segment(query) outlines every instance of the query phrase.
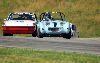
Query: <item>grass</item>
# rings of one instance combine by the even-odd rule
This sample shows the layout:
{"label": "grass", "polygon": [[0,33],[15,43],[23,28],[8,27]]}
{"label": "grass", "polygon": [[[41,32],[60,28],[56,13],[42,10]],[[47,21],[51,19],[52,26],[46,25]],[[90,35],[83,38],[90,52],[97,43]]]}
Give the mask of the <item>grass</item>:
{"label": "grass", "polygon": [[0,48],[0,63],[100,63],[100,56],[91,55],[89,54],[85,54],[71,53],[61,52],[47,51],[39,51],[31,49],[21,48]]}
{"label": "grass", "polygon": [[[1,26],[2,23],[4,18],[6,18],[9,13],[12,12],[21,12],[19,11],[23,12],[21,11],[35,12],[39,18],[40,13],[46,11],[59,11],[63,12],[66,16],[66,19],[71,22],[75,24],[76,26],[77,24],[77,27],[80,33],[79,32],[81,38],[82,37],[100,37],[100,27],[99,29],[100,25],[100,0],[27,0],[29,1],[25,0],[0,0],[0,22],[1,20],[0,25],[0,31],[1,30]],[[1,31],[0,32],[0,35],[2,35],[2,31]]]}

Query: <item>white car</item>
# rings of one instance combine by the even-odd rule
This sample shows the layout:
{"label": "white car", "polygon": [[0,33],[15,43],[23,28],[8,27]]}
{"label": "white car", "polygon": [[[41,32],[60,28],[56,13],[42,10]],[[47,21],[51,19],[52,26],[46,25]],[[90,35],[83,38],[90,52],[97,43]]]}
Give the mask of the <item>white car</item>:
{"label": "white car", "polygon": [[4,36],[13,36],[13,34],[32,34],[33,38],[34,37],[38,34],[36,34],[36,29],[37,31],[36,26],[37,18],[35,13],[25,12],[17,12],[13,13],[10,13],[7,18],[8,19],[4,19],[4,21],[2,25],[3,35]]}
{"label": "white car", "polygon": [[40,20],[37,25],[37,36],[38,38],[49,37],[47,36],[51,37],[49,36],[53,37],[51,36],[56,37],[60,37],[58,36],[69,39],[71,38],[71,32],[70,23],[65,19],[65,15],[63,13],[59,12],[43,12],[45,13],[41,13],[40,18]]}

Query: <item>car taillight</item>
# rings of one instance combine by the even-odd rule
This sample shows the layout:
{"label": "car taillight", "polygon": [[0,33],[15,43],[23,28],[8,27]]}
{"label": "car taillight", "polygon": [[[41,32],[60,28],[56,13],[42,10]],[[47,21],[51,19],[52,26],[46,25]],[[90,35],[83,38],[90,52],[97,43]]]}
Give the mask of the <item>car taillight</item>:
{"label": "car taillight", "polygon": [[35,19],[36,18],[32,18],[33,22]]}
{"label": "car taillight", "polygon": [[33,23],[33,26],[37,25],[35,24],[37,23]]}
{"label": "car taillight", "polygon": [[5,23],[1,24],[4,26],[5,26]]}

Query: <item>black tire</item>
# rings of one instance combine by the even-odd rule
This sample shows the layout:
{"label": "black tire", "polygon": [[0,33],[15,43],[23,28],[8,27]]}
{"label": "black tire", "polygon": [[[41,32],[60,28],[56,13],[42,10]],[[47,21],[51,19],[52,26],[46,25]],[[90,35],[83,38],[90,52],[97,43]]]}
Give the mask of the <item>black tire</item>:
{"label": "black tire", "polygon": [[13,36],[13,34],[7,33],[3,33],[3,36]]}
{"label": "black tire", "polygon": [[68,34],[64,34],[63,37],[63,38],[70,39],[71,37],[71,29],[70,32]]}
{"label": "black tire", "polygon": [[37,36],[37,27],[36,25],[36,29],[32,34],[32,36],[35,37]]}
{"label": "black tire", "polygon": [[38,35],[36,33],[32,33],[32,37],[36,37]]}
{"label": "black tire", "polygon": [[35,37],[37,36],[37,31],[36,31],[32,33],[32,36]]}
{"label": "black tire", "polygon": [[41,30],[39,28],[37,31],[37,37],[39,38],[43,38],[43,34],[39,31]]}
{"label": "black tire", "polygon": [[65,36],[67,36],[66,39],[70,39],[71,37],[71,31]]}

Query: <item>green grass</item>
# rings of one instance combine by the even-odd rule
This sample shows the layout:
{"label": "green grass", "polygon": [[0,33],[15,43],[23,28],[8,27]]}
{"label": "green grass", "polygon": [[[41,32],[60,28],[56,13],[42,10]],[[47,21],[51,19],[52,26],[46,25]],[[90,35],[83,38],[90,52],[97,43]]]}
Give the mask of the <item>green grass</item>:
{"label": "green grass", "polygon": [[[75,24],[77,27],[80,33],[79,32],[81,38],[82,37],[100,37],[100,27],[99,29],[100,25],[100,0],[0,0],[0,31],[1,29],[1,25],[4,18],[6,18],[9,13],[12,12],[18,12],[22,11],[20,12],[25,11],[32,12],[34,11],[38,16],[39,18],[40,13],[46,11],[59,11],[63,12],[66,16],[66,19],[71,22]],[[2,35],[2,31],[1,30],[0,32],[0,35]]]}
{"label": "green grass", "polygon": [[39,51],[31,49],[21,48],[17,49],[19,48],[0,48],[0,63],[100,63],[100,56],[91,55],[89,54],[85,54],[71,53],[61,52],[47,51]]}

